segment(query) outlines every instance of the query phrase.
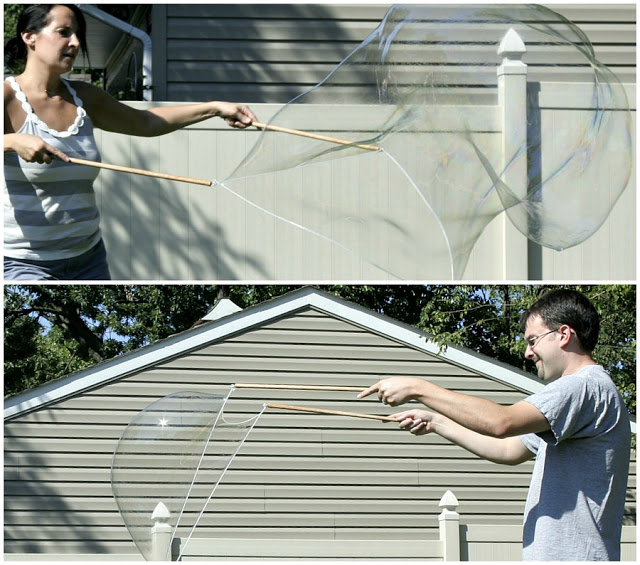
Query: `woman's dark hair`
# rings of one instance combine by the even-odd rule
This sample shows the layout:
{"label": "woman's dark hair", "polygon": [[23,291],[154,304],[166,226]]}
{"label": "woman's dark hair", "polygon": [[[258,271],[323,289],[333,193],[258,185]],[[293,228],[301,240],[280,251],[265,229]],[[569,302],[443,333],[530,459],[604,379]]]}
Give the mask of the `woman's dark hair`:
{"label": "woman's dark hair", "polygon": [[588,298],[579,292],[569,289],[557,289],[545,293],[527,310],[523,314],[520,320],[520,328],[524,331],[528,320],[533,316],[540,316],[550,330],[555,330],[567,323],[576,333],[578,339],[584,350],[591,354],[597,343],[600,327],[600,318],[595,308]]}
{"label": "woman's dark hair", "polygon": [[[27,49],[21,35],[23,33],[29,31],[37,33],[47,26],[50,21],[50,10],[59,4],[28,4],[24,9],[18,19],[15,36],[11,38],[5,43],[4,50],[4,61],[6,66],[13,71],[25,63],[27,56]],[[80,44],[81,51],[86,57],[88,52],[86,37],[86,21],[82,12],[76,5],[70,4],[61,4],[73,11],[78,27],[77,34]]]}

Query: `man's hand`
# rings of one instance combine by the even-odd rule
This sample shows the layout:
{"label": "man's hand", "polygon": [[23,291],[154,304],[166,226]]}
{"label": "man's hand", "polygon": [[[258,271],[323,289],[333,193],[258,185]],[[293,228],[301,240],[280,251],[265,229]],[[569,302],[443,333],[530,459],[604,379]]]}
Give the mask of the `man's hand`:
{"label": "man's hand", "polygon": [[404,429],[408,428],[411,433],[415,435],[424,435],[435,431],[433,421],[436,414],[422,410],[414,409],[390,415],[390,417],[397,419],[400,428]]}
{"label": "man's hand", "polygon": [[374,393],[377,393],[379,400],[385,404],[396,406],[413,399],[418,393],[422,380],[417,378],[403,377],[391,377],[380,381],[362,392],[358,394],[358,398],[364,398]]}

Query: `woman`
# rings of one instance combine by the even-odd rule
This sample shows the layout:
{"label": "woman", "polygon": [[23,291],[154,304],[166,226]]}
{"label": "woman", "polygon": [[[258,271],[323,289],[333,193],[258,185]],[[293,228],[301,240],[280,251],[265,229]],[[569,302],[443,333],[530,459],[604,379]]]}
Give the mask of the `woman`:
{"label": "woman", "polygon": [[5,109],[4,130],[5,171],[4,280],[104,280],[110,278],[105,251],[100,232],[93,183],[98,173],[96,169],[69,163],[69,156],[96,161],[100,158],[93,134],[93,126],[108,131],[138,136],[158,136],[216,116],[225,119],[231,127],[246,128],[256,119],[248,107],[233,103],[217,102],[137,110],[119,102],[102,90],[85,82],[65,80],[62,76],[70,71],[80,50],[86,53],[86,24],[82,13],[76,5],[27,5],[18,22],[16,36],[5,44],[5,64],[11,68],[16,62],[25,61],[24,71],[19,76],[6,78],[4,90]]}

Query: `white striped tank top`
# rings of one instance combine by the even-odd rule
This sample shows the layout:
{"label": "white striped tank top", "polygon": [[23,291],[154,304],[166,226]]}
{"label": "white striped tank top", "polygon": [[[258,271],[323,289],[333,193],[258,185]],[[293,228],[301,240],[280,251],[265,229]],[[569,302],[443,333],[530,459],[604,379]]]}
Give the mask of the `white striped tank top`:
{"label": "white striped tank top", "polygon": [[[60,260],[78,256],[91,249],[100,241],[99,217],[93,185],[99,171],[95,168],[67,163],[55,159],[51,164],[29,163],[20,158],[16,152],[4,153],[5,200],[4,205],[4,252],[7,257],[31,260]],[[70,156],[99,162],[100,157],[93,133],[93,125],[74,89],[64,81],[77,106],[76,119],[67,131],[59,132],[49,127],[37,117],[14,78],[9,76],[9,81],[27,115],[24,125],[15,133],[33,134]]]}

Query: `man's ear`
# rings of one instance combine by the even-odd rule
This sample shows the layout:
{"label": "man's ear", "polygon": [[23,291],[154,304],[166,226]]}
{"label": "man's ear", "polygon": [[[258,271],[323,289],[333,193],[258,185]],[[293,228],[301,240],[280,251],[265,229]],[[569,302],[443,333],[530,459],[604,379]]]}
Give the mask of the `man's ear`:
{"label": "man's ear", "polygon": [[568,324],[564,324],[557,330],[560,337],[560,347],[566,347],[570,343],[572,338],[574,338],[579,346],[579,341],[575,332]]}

